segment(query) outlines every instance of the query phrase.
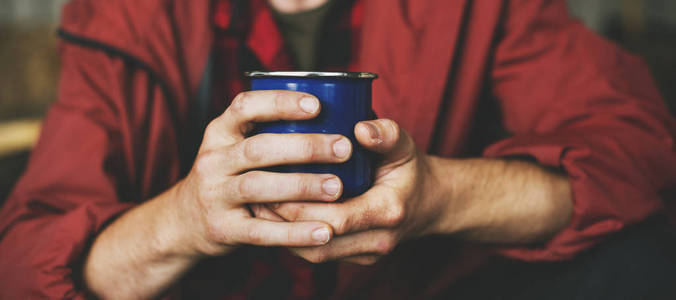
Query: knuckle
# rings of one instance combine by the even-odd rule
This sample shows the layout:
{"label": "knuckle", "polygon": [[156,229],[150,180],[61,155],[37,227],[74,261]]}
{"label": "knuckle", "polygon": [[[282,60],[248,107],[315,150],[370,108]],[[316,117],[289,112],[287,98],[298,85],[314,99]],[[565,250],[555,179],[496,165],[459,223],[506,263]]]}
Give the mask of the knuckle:
{"label": "knuckle", "polygon": [[236,95],[228,109],[228,111],[229,111],[234,114],[243,115],[245,111],[247,105],[246,104],[248,98],[248,94],[247,92],[243,92]]}
{"label": "knuckle", "polygon": [[210,150],[206,150],[198,155],[193,165],[193,172],[200,177],[207,175],[210,171],[214,162],[214,152]]}
{"label": "knuckle", "polygon": [[212,206],[213,199],[217,198],[217,197],[213,191],[213,190],[215,190],[208,186],[203,185],[198,187],[197,193],[196,195],[198,200],[202,206],[203,207],[207,207],[207,208]]}
{"label": "knuckle", "polygon": [[292,222],[301,220],[303,210],[305,209],[305,204],[301,203],[282,203],[274,210],[279,214],[286,220]]}
{"label": "knuckle", "polygon": [[376,244],[376,247],[375,252],[381,255],[386,255],[392,252],[394,249],[396,245],[396,240],[392,234],[388,234],[378,240]]}
{"label": "knuckle", "polygon": [[256,194],[256,183],[258,180],[259,175],[255,172],[248,172],[248,173],[238,176],[237,184],[236,190],[240,199],[245,202],[252,200],[252,196]]}
{"label": "knuckle", "polygon": [[389,119],[383,119],[379,120],[381,127],[386,134],[385,141],[386,142],[392,145],[396,143],[398,140],[400,136],[401,132],[401,130],[397,123]]}
{"label": "knuckle", "polygon": [[336,224],[334,230],[335,234],[340,235],[346,234],[348,232],[351,222],[349,217],[340,217],[336,222]]}
{"label": "knuckle", "polygon": [[198,201],[203,205],[207,205],[214,199],[218,197],[218,189],[214,187],[213,182],[209,181],[209,177],[212,172],[214,167],[213,162],[214,158],[204,157],[194,162],[194,163],[192,172],[194,176],[195,195]]}
{"label": "knuckle", "polygon": [[258,231],[251,229],[249,229],[246,235],[247,237],[247,243],[255,245],[257,245],[261,243],[262,239]]}
{"label": "knuckle", "polygon": [[395,137],[399,136],[400,132],[400,128],[396,122],[392,120],[388,119],[384,119],[383,122],[384,124],[387,128],[390,133]]}
{"label": "knuckle", "polygon": [[263,158],[265,154],[263,148],[265,147],[260,147],[259,144],[260,139],[263,139],[267,136],[263,135],[259,135],[248,139],[243,142],[242,150],[242,157],[250,163],[256,163],[260,162]]}
{"label": "knuckle", "polygon": [[292,185],[294,186],[293,194],[299,197],[310,195],[312,191],[312,185],[311,181],[306,178],[307,177],[301,175],[297,175],[293,182],[296,183]]}
{"label": "knuckle", "polygon": [[301,159],[308,161],[313,161],[316,157],[316,140],[312,138],[308,137],[305,137],[300,140],[298,152],[301,157]]}
{"label": "knuckle", "polygon": [[263,240],[262,233],[260,230],[253,228],[249,228],[247,231],[246,236],[248,240],[247,241],[247,242],[255,245],[260,244]]}
{"label": "knuckle", "polygon": [[208,123],[208,124],[205,129],[204,134],[204,140],[206,141],[211,140],[216,133],[220,131],[219,128],[217,119],[215,119]]}
{"label": "knuckle", "polygon": [[272,106],[275,112],[282,112],[283,108],[284,108],[287,101],[288,100],[284,93],[278,92],[279,93],[275,93],[275,95],[272,100]]}
{"label": "knuckle", "polygon": [[222,229],[218,222],[216,222],[213,216],[207,216],[206,218],[205,231],[205,235],[207,239],[207,240],[215,242],[222,242],[224,234],[223,235]]}
{"label": "knuckle", "polygon": [[230,105],[224,114],[218,118],[224,118],[235,117],[234,120],[239,120],[240,124],[235,124],[239,130],[240,134],[245,134],[253,129],[253,124],[249,122],[245,122],[248,118],[251,113],[249,107],[248,103],[251,102],[250,97],[247,92],[244,92],[239,94],[235,97]]}
{"label": "knuckle", "polygon": [[400,226],[403,222],[406,216],[406,211],[405,206],[400,203],[388,207],[385,217],[385,226],[390,227],[396,227]]}

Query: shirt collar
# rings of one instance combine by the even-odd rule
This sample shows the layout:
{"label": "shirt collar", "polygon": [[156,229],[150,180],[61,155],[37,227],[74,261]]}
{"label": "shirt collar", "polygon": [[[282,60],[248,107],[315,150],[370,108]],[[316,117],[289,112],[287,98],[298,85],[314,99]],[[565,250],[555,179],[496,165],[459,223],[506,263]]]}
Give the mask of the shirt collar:
{"label": "shirt collar", "polygon": [[[247,47],[256,55],[263,67],[269,70],[291,70],[291,60],[284,46],[284,41],[274,18],[273,13],[266,0],[215,0],[214,9],[212,16],[214,25],[221,31],[229,32],[242,40]],[[344,19],[334,25],[337,30],[348,30],[352,32],[352,55],[358,54],[359,30],[362,22],[363,0],[355,0],[350,12]],[[355,67],[353,63],[345,68],[351,69]],[[355,63],[358,59],[351,59]]]}

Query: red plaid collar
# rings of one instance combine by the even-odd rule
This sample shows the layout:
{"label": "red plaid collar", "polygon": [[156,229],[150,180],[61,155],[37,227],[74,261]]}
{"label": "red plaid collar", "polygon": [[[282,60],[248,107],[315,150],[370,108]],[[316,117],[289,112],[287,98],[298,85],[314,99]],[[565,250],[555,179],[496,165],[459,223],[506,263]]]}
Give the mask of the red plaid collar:
{"label": "red plaid collar", "polygon": [[[285,49],[283,40],[271,11],[265,0],[252,0],[240,2],[248,2],[248,9],[237,8],[239,0],[215,0],[213,15],[213,22],[217,29],[224,32],[230,32],[241,37],[246,45],[256,56],[264,68],[271,70],[288,70],[292,69],[291,63],[288,54]],[[363,0],[354,0],[350,13],[345,15],[328,30],[351,32],[351,59],[347,65],[327,67],[333,70],[356,70],[356,66],[360,37],[360,32],[363,16]],[[238,13],[238,9],[243,10]]]}

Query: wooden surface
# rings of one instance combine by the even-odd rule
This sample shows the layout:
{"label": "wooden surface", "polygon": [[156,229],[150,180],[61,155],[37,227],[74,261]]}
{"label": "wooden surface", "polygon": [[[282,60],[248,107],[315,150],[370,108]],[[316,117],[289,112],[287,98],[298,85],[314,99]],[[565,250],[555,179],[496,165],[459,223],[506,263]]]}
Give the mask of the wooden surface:
{"label": "wooden surface", "polygon": [[0,123],[0,158],[10,156],[22,152],[30,150],[34,145],[39,135],[41,125],[41,121],[36,119],[28,119],[24,120],[20,120]]}

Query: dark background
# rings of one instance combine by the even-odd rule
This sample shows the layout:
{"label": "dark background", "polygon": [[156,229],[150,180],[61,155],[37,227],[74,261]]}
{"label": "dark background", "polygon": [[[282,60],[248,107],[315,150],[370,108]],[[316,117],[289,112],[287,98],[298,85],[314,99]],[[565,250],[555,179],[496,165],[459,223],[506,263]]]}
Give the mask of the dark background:
{"label": "dark background", "polygon": [[[57,42],[55,34],[60,8],[68,0],[0,0],[0,203],[2,203],[25,166],[30,150],[38,136],[40,122],[49,104],[53,101],[58,81],[58,67]],[[651,68],[662,93],[672,112],[676,111],[676,0],[568,0],[571,12],[594,30],[614,41],[630,51],[643,57]]]}

